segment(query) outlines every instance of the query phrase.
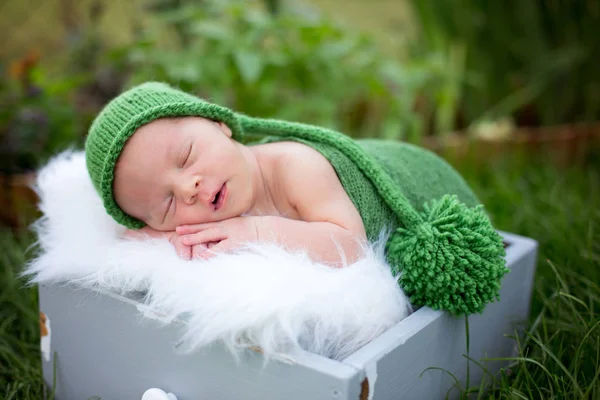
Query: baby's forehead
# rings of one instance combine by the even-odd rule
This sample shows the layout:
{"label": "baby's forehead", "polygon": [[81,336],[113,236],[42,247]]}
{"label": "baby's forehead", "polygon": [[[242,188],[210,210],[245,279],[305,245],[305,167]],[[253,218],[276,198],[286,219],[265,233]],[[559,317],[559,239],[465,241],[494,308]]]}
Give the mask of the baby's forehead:
{"label": "baby's forehead", "polygon": [[125,143],[114,168],[118,169],[123,160],[132,157],[137,158],[141,156],[146,156],[150,153],[156,156],[159,153],[169,147],[170,144],[180,139],[181,135],[184,133],[182,127],[184,122],[193,119],[197,119],[200,124],[204,118],[194,117],[187,117],[162,117],[151,121],[137,128]]}
{"label": "baby's forehead", "polygon": [[179,118],[160,118],[147,123],[137,128],[125,143],[122,152],[126,151],[128,148],[133,147],[147,141],[153,141],[157,139],[169,141],[175,139],[179,130],[175,129],[180,123],[182,118],[178,117]]}
{"label": "baby's forehead", "polygon": [[141,133],[149,132],[160,133],[169,133],[172,137],[173,134],[182,133],[181,128],[185,126],[198,125],[204,125],[214,123],[214,121],[203,117],[189,116],[178,116],[176,117],[162,117],[151,121],[137,128],[132,135],[132,137]]}
{"label": "baby's forehead", "polygon": [[157,119],[156,119],[142,125],[135,130],[133,136],[137,133],[142,132],[158,127],[162,127],[176,125],[186,118],[191,118],[189,117],[162,117]]}

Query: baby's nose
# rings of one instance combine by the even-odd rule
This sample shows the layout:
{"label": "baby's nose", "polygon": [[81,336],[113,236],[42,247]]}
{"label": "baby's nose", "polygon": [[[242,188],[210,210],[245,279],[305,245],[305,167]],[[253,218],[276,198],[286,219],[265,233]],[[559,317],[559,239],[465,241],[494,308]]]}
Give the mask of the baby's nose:
{"label": "baby's nose", "polygon": [[187,177],[187,179],[184,179],[180,186],[180,191],[181,191],[180,195],[186,204],[193,204],[197,199],[201,181],[201,177],[193,176],[191,177]]}

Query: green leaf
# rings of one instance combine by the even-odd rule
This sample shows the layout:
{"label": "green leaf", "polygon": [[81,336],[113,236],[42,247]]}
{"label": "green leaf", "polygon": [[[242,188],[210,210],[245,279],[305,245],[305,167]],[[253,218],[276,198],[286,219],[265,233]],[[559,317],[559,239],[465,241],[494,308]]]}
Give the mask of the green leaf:
{"label": "green leaf", "polygon": [[336,59],[343,58],[347,56],[354,50],[355,46],[355,42],[352,38],[338,41],[333,41],[327,42],[323,44],[319,51],[322,57],[330,59]]}
{"label": "green leaf", "polygon": [[234,53],[234,61],[239,72],[243,80],[246,84],[252,84],[257,81],[261,74],[264,66],[263,60],[259,54],[250,50],[239,50]]}
{"label": "green leaf", "polygon": [[190,17],[194,15],[200,9],[191,3],[187,5],[182,5],[178,7],[165,10],[161,11],[158,15],[160,19],[164,22],[171,24],[176,23],[184,23],[190,20]]}
{"label": "green leaf", "polygon": [[189,32],[200,35],[206,39],[210,39],[220,41],[224,41],[228,39],[234,37],[229,27],[221,22],[218,22],[206,20],[207,21],[202,21],[192,25]]}
{"label": "green leaf", "polygon": [[191,83],[197,82],[201,78],[201,73],[200,68],[196,65],[189,63],[184,64],[172,64],[167,67],[166,71],[170,79],[176,82],[179,81],[183,81]]}

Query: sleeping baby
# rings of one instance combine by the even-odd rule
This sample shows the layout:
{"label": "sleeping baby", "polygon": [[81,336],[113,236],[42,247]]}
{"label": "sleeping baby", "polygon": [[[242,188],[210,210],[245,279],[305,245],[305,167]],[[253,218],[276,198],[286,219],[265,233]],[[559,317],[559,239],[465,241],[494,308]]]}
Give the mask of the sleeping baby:
{"label": "sleeping baby", "polygon": [[248,242],[259,241],[274,241],[291,250],[305,249],[314,260],[338,266],[341,262],[337,244],[350,261],[356,260],[360,251],[360,244],[366,237],[361,217],[341,185],[332,167],[322,155],[313,149],[300,143],[284,142],[246,146],[232,139],[232,131],[224,122],[192,117],[159,118],[139,128],[125,145],[116,164],[113,186],[115,201],[124,212],[145,223],[144,232],[155,236],[164,231],[181,256],[187,259],[199,257],[205,258],[220,252],[232,251]]}
{"label": "sleeping baby", "polygon": [[166,237],[181,257],[189,260],[237,250],[252,242],[271,242],[293,251],[305,251],[314,261],[334,266],[348,265],[360,258],[366,243],[376,241],[383,230],[390,232],[386,244],[387,261],[414,305],[425,305],[459,314],[477,312],[497,297],[500,281],[505,272],[502,242],[474,194],[457,172],[439,157],[423,149],[405,143],[375,140],[354,140],[338,132],[314,126],[278,120],[251,118],[159,82],[150,82],[129,89],[108,103],[92,124],[86,143],[86,164],[93,183],[108,213],[119,223],[127,227],[129,237]]}

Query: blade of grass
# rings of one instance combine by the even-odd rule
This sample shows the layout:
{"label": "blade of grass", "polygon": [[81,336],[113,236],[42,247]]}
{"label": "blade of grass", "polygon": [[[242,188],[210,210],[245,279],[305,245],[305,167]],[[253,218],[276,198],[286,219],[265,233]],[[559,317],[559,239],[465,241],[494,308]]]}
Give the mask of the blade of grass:
{"label": "blade of grass", "polygon": [[583,393],[578,383],[569,371],[555,354],[542,343],[539,339],[532,335],[528,334],[535,343],[547,354],[555,361],[560,368],[570,380],[573,386],[577,390],[578,395],[583,396]]}

